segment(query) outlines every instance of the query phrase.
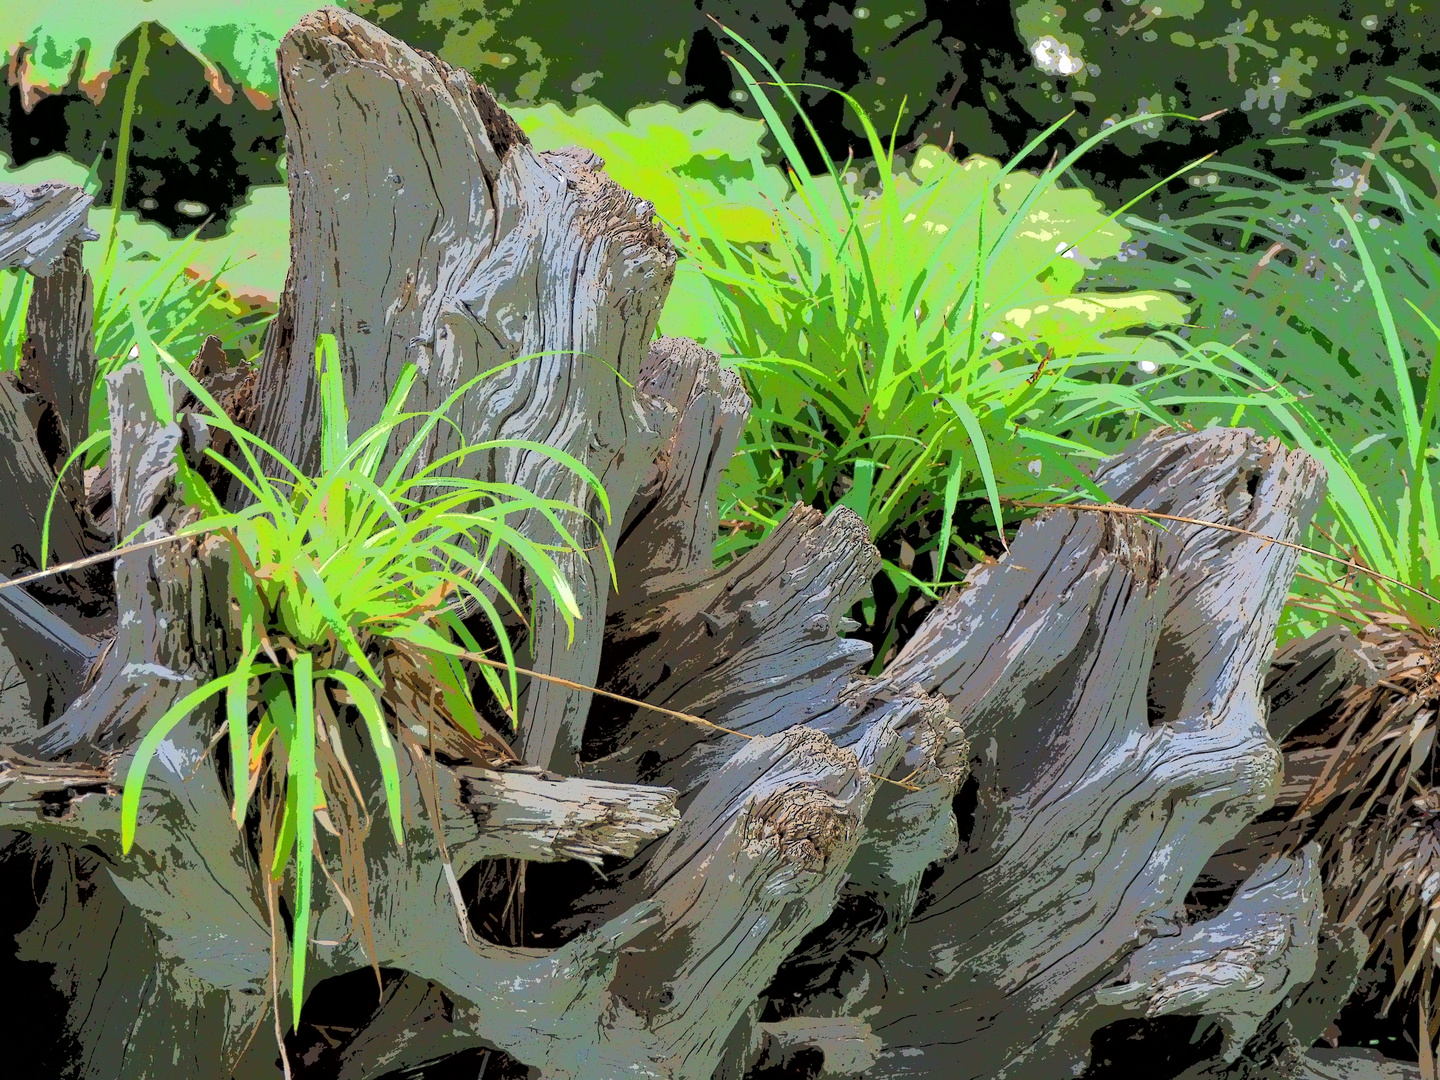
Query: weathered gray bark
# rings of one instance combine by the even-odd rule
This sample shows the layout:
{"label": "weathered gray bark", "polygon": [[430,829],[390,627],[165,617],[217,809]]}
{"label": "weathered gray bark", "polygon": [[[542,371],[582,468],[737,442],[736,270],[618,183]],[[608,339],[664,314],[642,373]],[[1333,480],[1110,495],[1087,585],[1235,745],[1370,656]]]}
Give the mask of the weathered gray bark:
{"label": "weathered gray bark", "polygon": [[756,1066],[758,1070],[785,1070],[802,1051],[818,1052],[821,1060],[818,1078],[863,1076],[875,1063],[881,1045],[866,1022],[853,1017],[831,1018],[798,1018],[761,1024],[762,1051]]}
{"label": "weathered gray bark", "polygon": [[[1359,930],[1323,925],[1314,955],[1314,974],[1305,982],[1293,987],[1275,1002],[1241,1049],[1232,1028],[1219,1021],[1226,1036],[1226,1052],[1190,1067],[1181,1074],[1179,1080],[1294,1080],[1308,1076],[1306,1051],[1322,1039],[1352,993],[1369,947]],[[1309,960],[1309,950],[1278,950],[1275,956],[1292,955]],[[1247,1029],[1254,1020],[1259,1008],[1247,1009]],[[1252,944],[1264,946],[1263,931]],[[1266,913],[1275,931],[1274,916],[1283,912]],[[1278,941],[1281,935],[1272,933],[1272,941]],[[1252,1005],[1261,1005],[1258,995]]]}
{"label": "weathered gray bark", "polygon": [[[115,561],[114,575],[117,607],[125,614],[108,643],[96,678],[59,719],[22,745],[37,757],[97,761],[137,739],[146,721],[152,721],[224,665],[227,589],[225,564],[220,560],[221,540],[212,538],[128,553]],[[172,489],[182,437],[178,423],[162,423],[155,417],[145,375],[136,363],[106,378],[111,420],[110,459],[115,545],[168,536],[195,513],[175,504]],[[164,381],[173,406],[178,400],[177,383],[167,375]]]}
{"label": "weathered gray bark", "polygon": [[[334,332],[339,340],[355,434],[373,425],[404,363],[416,363],[424,376],[410,407],[433,408],[458,386],[492,367],[530,357],[496,375],[452,412],[460,432],[438,429],[434,457],[464,439],[523,438],[561,449],[582,461],[606,484],[612,521],[572,471],[535,452],[510,448],[464,464],[469,471],[575,505],[600,523],[610,543],[659,441],[632,389],[673,273],[674,251],[645,204],[605,178],[594,155],[578,151],[537,154],[519,127],[469,75],[338,12],[322,11],[306,19],[284,40],[279,54],[292,206],[291,272],[261,370],[259,434],[305,468],[318,464],[319,412],[313,350],[318,333]],[[529,691],[521,747],[527,761],[564,768],[580,738],[587,696],[552,684],[537,684]],[[593,686],[601,638],[584,633],[567,649],[567,629],[549,605],[539,603],[530,653],[535,664],[551,673]],[[585,621],[604,623],[607,571],[599,551],[587,562],[564,562]],[[577,514],[572,527],[589,547],[599,537]]]}
{"label": "weathered gray bark", "polygon": [[1331,627],[1307,639],[1297,639],[1278,652],[1272,663],[1264,688],[1269,703],[1268,726],[1272,737],[1280,742],[1303,722],[1318,715],[1337,704],[1343,691],[1353,686],[1373,686],[1383,674],[1385,662],[1378,650],[1362,642],[1348,627]]}
{"label": "weathered gray bark", "polygon": [[[35,280],[26,320],[26,342],[20,373],[24,386],[10,374],[0,373],[0,490],[6,494],[0,513],[0,573],[12,575],[88,555],[93,545],[74,502],[80,491],[78,468],[64,478],[65,498],[57,498],[51,511],[48,548],[42,545],[44,525],[62,458],[88,432],[90,395],[94,384],[93,307],[89,279],[81,262],[82,242],[97,238],[85,222],[92,198],[77,188],[56,182],[30,186],[0,185],[0,269],[27,271]],[[84,630],[94,629],[96,616],[107,614],[104,598],[96,595],[94,575],[64,576],[48,580],[34,592],[68,609],[66,618]],[[23,668],[48,668],[49,655],[43,651],[17,658]]]}
{"label": "weathered gray bark", "polygon": [[12,575],[27,572],[47,563],[67,562],[90,553],[79,514],[68,500],[56,500],[50,523],[48,549],[42,549],[43,528],[57,476],[41,445],[36,423],[40,416],[32,395],[24,394],[10,375],[0,372],[0,483],[7,495],[3,511],[4,546],[0,551],[0,571]]}
{"label": "weathered gray bark", "polygon": [[[1213,850],[1272,798],[1279,757],[1264,728],[1259,691],[1271,636],[1293,567],[1293,553],[1212,530],[1176,527],[1163,539],[1133,520],[1055,513],[1022,528],[1005,559],[939,607],[886,673],[945,694],[976,751],[977,804],[968,837],[925,894],[904,936],[882,956],[892,989],[872,1022],[887,1048],[876,1075],[1045,1076],[1083,1064],[1091,1033],[1110,1018],[1095,992],[1114,979],[1127,954],[1173,924],[1194,875]],[[1096,475],[1111,497],[1127,505],[1234,524],[1282,538],[1294,537],[1320,494],[1314,464],[1240,432],[1148,438]]]}
{"label": "weathered gray bark", "polygon": [[[611,516],[565,470],[529,450],[501,449],[456,467],[578,504],[577,535],[614,548],[614,596],[602,555],[567,565],[584,613],[573,649],[543,604],[525,654],[537,670],[700,718],[715,727],[535,680],[527,689],[517,737],[463,735],[445,719],[426,672],[399,650],[384,655],[387,716],[400,740],[404,847],[377,826],[362,839],[369,935],[336,885],[317,889],[307,990],[378,965],[385,976],[348,1031],[315,1052],[313,1076],[373,1077],[484,1047],[554,1078],[757,1079],[813,1066],[824,1076],[1050,1079],[1083,1071],[1095,1032],[1123,1018],[1197,1015],[1227,1032],[1223,1051],[1187,1076],[1292,1077],[1342,1068],[1303,1056],[1349,993],[1366,943],[1324,921],[1312,852],[1276,853],[1250,842],[1255,818],[1302,778],[1275,742],[1372,669],[1338,634],[1271,655],[1276,622],[1296,564],[1292,550],[1214,529],[1053,510],[1022,526],[1007,555],[944,599],[881,676],[864,676],[871,648],[846,636],[880,560],[854,513],[797,506],[756,549],[715,569],[716,489],[749,411],[739,379],[693,342],[651,338],[675,259],[649,208],[615,186],[589,154],[536,152],[484,88],[349,14],[328,8],[304,18],[279,50],[292,199],[292,270],[257,383],[198,358],[195,373],[225,379],[236,415],[300,464],[316,464],[315,338],[338,336],[356,431],[373,423],[403,362],[422,371],[412,407],[431,407],[487,367],[520,361],[465,392],[453,413],[466,439],[527,438],[572,453],[604,480]],[[74,621],[64,592],[0,590],[0,642],[28,665],[25,706],[0,705],[0,825],[43,840],[50,868],[40,914],[21,942],[22,957],[50,963],[71,1001],[78,1078],[274,1076],[271,969],[289,966],[284,932],[273,934],[255,838],[234,827],[225,767],[209,751],[216,717],[202,709],[163,742],[147,781],[135,850],[120,852],[118,799],[138,736],[173,700],[232,662],[226,546],[213,536],[119,558],[103,635]],[[0,381],[0,507],[29,506],[55,483],[34,418],[51,409],[66,444],[84,437],[83,388],[89,295],[78,267],[75,195],[51,188],[13,198],[0,222],[0,257],[57,279],[45,288],[54,336],[36,335],[24,394]],[[1322,492],[1315,463],[1244,431],[1215,430],[1146,437],[1095,475],[1116,502],[1297,539]],[[109,541],[167,535],[191,515],[174,488],[176,454],[195,451],[209,433],[171,383],[176,423],[158,420],[139,368],[110,376]],[[538,863],[576,867],[518,947],[482,936],[470,882],[502,866],[517,892]],[[379,821],[383,802],[365,731],[335,702],[334,729]],[[96,524],[63,488],[55,553],[91,551]],[[333,882],[346,882],[338,840],[323,832],[318,857]],[[38,533],[25,525],[13,566],[38,562]],[[443,427],[428,454],[452,448]]]}
{"label": "weathered gray bark", "polygon": [[1224,1032],[1223,1061],[1235,1062],[1264,1019],[1292,989],[1309,981],[1315,972],[1322,916],[1319,877],[1315,851],[1305,849],[1297,859],[1273,859],[1242,886],[1224,912],[1214,918],[1185,927],[1177,935],[1156,937],[1130,957],[1120,981],[1096,990],[1097,1003],[1140,1011],[1148,1018],[1174,1014],[1216,1016]]}
{"label": "weathered gray bark", "polygon": [[[611,619],[609,638],[616,661],[604,671],[603,688],[674,710],[710,718],[746,736],[773,734],[804,723],[832,733],[843,728],[863,701],[847,693],[857,666],[870,657],[870,646],[835,635],[846,613],[866,592],[880,561],[858,516],[843,506],[824,516],[809,507],[797,506],[768,538],[730,566],[676,581],[668,575],[654,579],[661,584]],[[686,792],[733,752],[739,739],[653,712],[630,709],[630,715],[589,734],[597,749],[617,748],[587,763],[586,772],[607,778],[630,777],[676,786]],[[615,557],[629,566],[629,553],[623,544]]]}
{"label": "weathered gray bark", "polygon": [[[100,655],[100,643],[76,630],[47,606],[19,588],[0,591],[0,637],[15,668],[17,690],[23,682],[25,695],[0,697],[0,744],[14,744],[32,737],[62,711],[78,695],[90,669]],[[0,574],[0,584],[11,580]]]}
{"label": "weathered gray bark", "polygon": [[46,276],[36,277],[27,315],[25,352],[21,367],[21,377],[31,388],[53,406],[66,451],[75,449],[89,433],[91,393],[97,372],[93,331],[94,306],[91,282],[82,262],[82,237],[72,238]]}

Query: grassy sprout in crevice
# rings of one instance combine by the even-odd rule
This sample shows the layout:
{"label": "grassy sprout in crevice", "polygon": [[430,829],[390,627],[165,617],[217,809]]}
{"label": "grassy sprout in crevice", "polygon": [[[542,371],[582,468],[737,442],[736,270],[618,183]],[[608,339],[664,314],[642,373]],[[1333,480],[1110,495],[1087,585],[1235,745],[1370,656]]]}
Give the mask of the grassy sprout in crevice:
{"label": "grassy sprout in crevice", "polygon": [[[923,147],[905,164],[855,100],[844,97],[866,132],[880,186],[867,192],[848,162],[826,161],[828,172],[813,177],[764,87],[738,61],[734,65],[785,153],[793,192],[772,211],[775,239],[766,244],[734,242],[706,206],[689,201],[671,228],[682,251],[681,276],[703,276],[709,289],[678,288],[670,303],[705,306],[692,322],[723,326],[722,353],[742,374],[754,408],[722,488],[720,560],[758,543],[797,500],[824,509],[845,504],[862,517],[883,554],[883,572],[897,596],[881,614],[870,600],[860,614],[877,629],[878,653],[913,597],[931,597],[957,577],[957,548],[984,557],[957,528],[957,507],[980,499],[1003,539],[1002,497],[1068,489],[1084,475],[1071,460],[1103,457],[1109,440],[1133,433],[1139,424],[1173,423],[1160,398],[1173,389],[1174,374],[1193,362],[1147,331],[1184,322],[1186,306],[1165,290],[1074,295],[1088,265],[1117,253],[1129,235],[1088,191],[1059,183],[1078,158],[1115,130],[1110,128],[1036,176],[1016,167],[1061,126],[1051,126],[1005,165],[979,156],[960,161],[936,147]],[[757,52],[748,50],[807,125],[809,119],[794,94]]]}
{"label": "grassy sprout in crevice", "polygon": [[[500,555],[518,560],[572,629],[579,610],[554,553],[583,551],[571,528],[581,511],[513,484],[456,476],[471,456],[506,450],[544,454],[579,475],[609,514],[600,481],[579,461],[556,449],[518,438],[469,443],[427,463],[424,454],[451,407],[480,381],[527,356],[472,378],[430,413],[404,411],[417,369],[406,366],[376,425],[352,442],[335,339],[322,335],[316,350],[322,413],[320,474],[309,478],[270,446],[229,421],[203,387],[157,349],[158,356],[208,410],[204,421],[234,437],[238,461],[206,451],[253,500],[242,512],[225,512],[195,471],[179,462],[184,490],[203,515],[184,532],[220,535],[231,546],[231,590],[238,612],[239,656],[231,668],[179,700],[144,733],[128,768],[122,798],[122,841],[127,851],[135,841],[142,788],[151,759],[170,732],[213,698],[222,698],[236,821],[243,828],[256,789],[270,877],[277,882],[293,865],[292,1010],[297,1019],[301,1007],[319,825],[340,832],[341,855],[362,936],[370,942],[362,840],[369,818],[336,724],[353,709],[378,762],[392,834],[402,843],[398,761],[380,699],[385,687],[378,666],[383,649],[398,649],[430,666],[449,715],[473,737],[484,739],[460,653],[482,651],[458,614],[461,605],[484,614],[507,664],[500,671],[480,667],[487,688],[513,721],[517,692],[513,650],[502,621],[501,607],[524,613],[495,571]],[[539,544],[520,530],[513,518],[547,521],[557,541]],[[402,446],[392,445],[401,428],[414,432]],[[272,476],[260,466],[262,457],[282,474]]]}

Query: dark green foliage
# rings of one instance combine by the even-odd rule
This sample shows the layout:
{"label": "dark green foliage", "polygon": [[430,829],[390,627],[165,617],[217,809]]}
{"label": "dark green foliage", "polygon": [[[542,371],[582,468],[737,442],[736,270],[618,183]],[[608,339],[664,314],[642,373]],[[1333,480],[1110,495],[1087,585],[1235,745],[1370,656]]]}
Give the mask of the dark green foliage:
{"label": "dark green foliage", "polygon": [[[1036,153],[1038,166],[1057,148],[1064,153],[1109,120],[1169,110],[1198,115],[1230,110],[1201,128],[1141,123],[1076,166],[1089,179],[1127,198],[1201,154],[1282,132],[1305,111],[1367,91],[1386,73],[1433,86],[1440,63],[1440,6],[1377,0],[1371,11],[1343,0],[1298,4],[1293,0],[1179,0],[1159,4],[1112,0],[1059,5],[1037,0],[709,0],[635,0],[620,19],[611,5],[565,0],[349,0],[343,4],[398,36],[474,73],[510,104],[605,105],[620,116],[641,103],[707,101],[758,119],[757,105],[724,58],[719,20],[745,36],[788,82],[820,84],[798,92],[831,156],[870,156],[862,126],[829,87],[848,91],[869,111],[884,114],[908,101],[898,140],[903,147],[926,141],[1003,159],[1072,108],[1079,118]],[[126,200],[175,229],[190,222],[175,204],[201,202],[222,219],[252,184],[274,183],[281,131],[278,110],[256,110],[235,86],[273,94],[274,76],[260,61],[279,24],[267,11],[237,22],[234,8],[221,7],[206,32],[194,11],[156,43]],[[89,57],[74,76],[115,71],[97,107],[71,82],[66,92],[23,111],[19,86],[13,89],[0,147],[20,161],[59,149],[88,164],[112,136],[136,34],[128,30],[99,62]],[[65,26],[57,23],[41,79],[59,89],[65,81]],[[1296,173],[1324,174],[1326,158],[1292,152],[1284,165]],[[115,3],[108,9],[140,18],[165,19],[156,4]],[[225,104],[210,86],[196,52],[213,62]],[[41,15],[3,23],[49,25]],[[317,4],[282,4],[291,16]],[[1260,149],[1246,164],[1267,166]],[[803,145],[813,170],[823,162]]]}
{"label": "dark green foliage", "polygon": [[[283,150],[283,126],[278,108],[256,108],[242,93],[234,93],[227,104],[206,81],[201,67],[170,33],[156,29],[151,35],[145,72],[139,87],[124,206],[180,235],[203,225],[202,237],[218,236],[225,231],[229,211],[243,204],[250,187],[283,181],[277,166]],[[0,151],[17,167],[58,151],[88,169],[97,159],[98,202],[112,201],[117,145],[123,100],[132,77],[140,34],[134,27],[115,50],[115,72],[97,103],[72,83],[64,92],[40,96],[27,111],[20,86],[9,87],[0,139]]]}

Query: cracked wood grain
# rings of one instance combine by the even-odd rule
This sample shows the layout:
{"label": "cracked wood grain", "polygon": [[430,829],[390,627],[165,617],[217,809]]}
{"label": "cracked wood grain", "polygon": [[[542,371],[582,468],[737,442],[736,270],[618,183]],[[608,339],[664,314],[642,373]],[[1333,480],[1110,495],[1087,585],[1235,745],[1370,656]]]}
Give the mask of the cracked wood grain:
{"label": "cracked wood grain", "polygon": [[26,316],[26,339],[20,369],[22,381],[53,406],[67,453],[80,445],[90,432],[90,395],[98,371],[94,348],[94,305],[92,284],[83,264],[82,239],[72,237],[48,273],[35,279]]}
{"label": "cracked wood grain", "polygon": [[[1051,511],[1021,528],[1006,558],[940,605],[886,673],[944,694],[974,747],[977,802],[969,834],[924,895],[902,939],[884,956],[892,987],[873,1023],[886,1046],[876,1076],[1042,1077],[1084,1062],[1091,1032],[1104,1021],[1093,993],[1130,954],[1174,918],[1189,883],[1213,851],[1274,798],[1280,755],[1265,728],[1260,688],[1276,623],[1294,566],[1294,554],[1252,539],[1190,526],[1158,534],[1147,526]],[[1320,475],[1313,462],[1242,431],[1148,437],[1098,471],[1096,479],[1117,502],[1295,538],[1319,499]]]}
{"label": "cracked wood grain", "polygon": [[[24,745],[31,755],[47,758],[69,756],[94,762],[129,743],[148,720],[156,719],[175,701],[218,672],[225,655],[226,604],[228,591],[224,541],[210,536],[123,555],[112,564],[118,608],[122,613],[93,681],[66,712]],[[110,468],[116,544],[170,535],[194,513],[173,497],[172,487],[182,435],[178,424],[158,419],[141,365],[131,364],[106,378],[111,420]],[[167,374],[162,382],[173,406],[180,397],[177,382]]]}
{"label": "cracked wood grain", "polygon": [[[695,714],[748,735],[773,734],[801,724],[828,731],[842,729],[864,703],[849,692],[856,668],[871,656],[870,645],[838,636],[838,627],[854,603],[867,592],[880,560],[859,517],[843,506],[824,514],[798,504],[767,539],[728,566],[701,576],[673,579],[612,619],[601,687],[677,711]],[[597,705],[589,724],[586,775],[675,786],[686,795],[733,753],[739,739],[647,711]]]}
{"label": "cracked wood grain", "polygon": [[[1053,510],[1022,526],[1007,556],[946,597],[881,676],[861,676],[870,647],[842,636],[880,561],[856,515],[800,506],[744,558],[713,568],[718,486],[750,408],[738,377],[693,342],[651,338],[675,259],[648,206],[615,186],[588,152],[537,153],[483,86],[350,14],[329,7],[305,16],[279,51],[292,206],[292,269],[258,377],[199,366],[225,380],[258,432],[303,465],[316,462],[315,337],[338,335],[355,434],[373,422],[404,363],[421,371],[413,406],[432,407],[476,373],[537,352],[469,390],[420,458],[433,461],[465,439],[528,438],[577,456],[600,476],[612,496],[609,520],[574,477],[541,454],[509,447],[468,460],[467,470],[577,504],[616,553],[615,593],[600,555],[565,564],[583,610],[574,647],[542,603],[521,663],[754,735],[749,740],[536,682],[527,688],[516,746],[498,729],[457,735],[421,662],[396,650],[381,656],[389,720],[427,747],[402,756],[403,847],[378,828],[362,841],[378,964],[389,972],[374,1012],[321,1063],[337,1077],[422,1068],[460,1049],[499,1048],[548,1079],[753,1080],[818,1063],[823,1075],[1046,1080],[1083,1071],[1092,1036],[1115,1018],[1198,1012],[1227,1028],[1225,1053],[1196,1065],[1189,1080],[1354,1075],[1355,1064],[1302,1053],[1351,987],[1365,943],[1317,920],[1315,864],[1304,852],[1213,881],[1203,914],[1186,908],[1192,884],[1245,840],[1256,816],[1305,782],[1307,760],[1281,763],[1274,742],[1367,673],[1365,653],[1339,633],[1272,652],[1275,624],[1296,563],[1293,550],[1215,530]],[[179,1069],[200,1079],[273,1076],[274,1046],[247,1040],[267,1006],[270,937],[256,852],[231,819],[228,781],[207,752],[215,717],[198,714],[163,742],[145,790],[136,850],[120,855],[117,786],[140,732],[176,695],[229,663],[224,550],[217,541],[135,553],[114,567],[117,610],[97,637],[80,634],[62,595],[37,591],[0,606],[5,647],[36,650],[54,717],[24,717],[0,767],[0,826],[27,831],[51,853],[51,875],[21,956],[50,965],[71,997],[80,1077],[131,1080]],[[54,474],[38,425],[48,407],[65,441],[79,436],[87,356],[64,345],[84,337],[88,293],[77,263],[85,206],[70,188],[0,189],[0,258],[41,276],[48,315],[35,330],[31,395],[0,378],[0,492],[14,505],[48,493]],[[1125,504],[1297,540],[1321,494],[1316,464],[1250,433],[1222,429],[1148,436],[1096,471],[1096,482]],[[173,493],[175,453],[204,431],[157,419],[137,367],[109,380],[113,538],[161,535],[188,513]],[[575,863],[578,894],[542,949],[488,942],[453,904],[450,881],[490,859]],[[317,893],[308,989],[371,965],[344,898],[324,886]],[[365,726],[338,725],[371,814],[384,805]],[[55,541],[85,550],[84,516],[72,509]],[[50,670],[101,651],[90,684]],[[17,525],[15,561],[36,560],[38,536]],[[323,833],[318,859],[339,880],[339,844]],[[437,791],[448,867],[421,788]],[[921,784],[907,792],[869,774]]]}
{"label": "cracked wood grain", "polygon": [[1258,869],[1216,918],[1185,926],[1178,934],[1156,937],[1130,957],[1120,977],[1094,992],[1099,1004],[1141,1011],[1147,1018],[1175,1014],[1217,1017],[1224,1034],[1222,1061],[1234,1063],[1268,1014],[1292,990],[1310,980],[1316,969],[1319,936],[1323,917],[1316,849],[1312,844],[1293,858],[1277,858]]}
{"label": "cracked wood grain", "polygon": [[[286,122],[291,204],[291,270],[261,367],[257,433],[306,469],[318,463],[318,390],[312,355],[318,334],[338,337],[354,436],[375,422],[404,364],[416,364],[422,376],[408,406],[431,409],[473,376],[509,364],[468,391],[450,413],[457,430],[439,426],[427,456],[431,461],[467,442],[520,437],[562,450],[586,464],[607,488],[611,519],[578,475],[543,453],[511,447],[471,456],[455,468],[570,504],[579,510],[568,523],[591,556],[559,558],[587,625],[603,625],[609,582],[600,537],[612,543],[659,440],[633,390],[673,272],[674,250],[653,219],[653,208],[609,181],[594,156],[576,149],[539,154],[490,94],[467,73],[407,46],[350,13],[327,7],[306,17],[283,39],[279,54],[282,111]],[[579,740],[589,695],[542,682],[526,692],[520,752],[527,762],[564,768]],[[528,665],[592,686],[599,659],[599,634],[581,633],[573,643],[552,604],[537,602]],[[536,540],[556,539],[537,514],[522,524]]]}

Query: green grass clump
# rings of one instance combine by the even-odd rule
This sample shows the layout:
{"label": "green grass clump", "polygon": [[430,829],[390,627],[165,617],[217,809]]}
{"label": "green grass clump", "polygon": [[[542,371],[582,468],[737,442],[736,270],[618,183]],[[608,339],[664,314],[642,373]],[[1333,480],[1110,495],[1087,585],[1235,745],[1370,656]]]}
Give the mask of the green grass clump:
{"label": "green grass clump", "polygon": [[[453,475],[471,455],[517,448],[547,455],[583,477],[609,513],[604,490],[586,466],[561,451],[523,439],[500,439],[468,444],[427,463],[422,455],[450,408],[482,379],[530,358],[515,360],[466,382],[431,413],[404,412],[417,369],[406,366],[377,424],[352,442],[335,340],[323,335],[316,351],[323,409],[320,475],[311,479],[270,446],[229,421],[202,387],[159,349],[158,357],[208,409],[207,422],[234,437],[240,462],[206,451],[248,493],[251,503],[240,512],[226,512],[197,473],[181,464],[183,485],[204,515],[184,532],[221,534],[232,545],[232,592],[239,609],[240,655],[229,670],[180,699],[144,733],[128,769],[122,797],[122,841],[127,852],[135,840],[142,785],[154,753],[170,732],[209,700],[223,695],[236,823],[245,826],[249,794],[268,769],[268,790],[278,791],[279,823],[260,810],[272,877],[277,882],[294,859],[292,1006],[297,1023],[302,1000],[319,811],[327,811],[332,825],[363,819],[365,800],[332,730],[348,704],[362,720],[381,773],[391,829],[397,843],[403,842],[396,754],[379,701],[384,686],[377,665],[385,647],[408,649],[432,666],[450,714],[472,736],[483,738],[460,654],[483,651],[459,614],[462,605],[484,614],[505,659],[505,670],[480,669],[490,692],[513,721],[517,690],[513,653],[499,607],[523,612],[494,570],[500,553],[516,558],[556,605],[572,631],[579,607],[551,552],[582,550],[564,519],[579,512],[567,504],[539,497],[520,486]],[[511,522],[518,515],[538,515],[552,526],[560,547],[535,543]],[[400,430],[414,430],[403,446],[391,447]],[[262,469],[261,458],[278,466],[279,477]],[[340,768],[323,767],[336,754]]]}
{"label": "green grass clump", "polygon": [[[886,616],[867,604],[864,618],[890,621],[915,591],[931,597],[955,577],[946,560],[965,541],[956,508],[979,501],[1003,540],[1002,496],[1027,496],[1080,475],[1068,458],[1101,457],[1109,439],[1103,424],[1133,432],[1138,421],[1165,424],[1173,419],[1154,399],[1188,363],[1151,331],[1184,322],[1187,306],[1164,290],[1075,294],[1088,266],[1117,253],[1130,236],[1088,191],[1059,183],[1076,160],[1112,132],[1096,135],[1036,175],[1018,169],[1061,125],[1045,130],[1007,165],[976,156],[961,162],[937,147],[923,147],[904,163],[856,101],[846,98],[866,131],[878,185],[868,192],[850,163],[825,160],[826,171],[813,177],[764,88],[737,62],[736,68],[785,154],[793,193],[772,208],[774,241],[740,244],[727,235],[727,223],[691,201],[670,225],[684,255],[677,282],[703,275],[709,289],[679,288],[663,316],[668,330],[722,328],[709,339],[742,374],[753,404],[750,421],[722,489],[721,518],[731,525],[716,557],[729,558],[762,539],[796,501],[823,509],[844,504],[862,516],[883,555],[885,572],[899,597]],[[821,141],[791,89],[767,69],[820,148]],[[877,633],[882,658],[894,636],[890,625]]]}

